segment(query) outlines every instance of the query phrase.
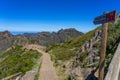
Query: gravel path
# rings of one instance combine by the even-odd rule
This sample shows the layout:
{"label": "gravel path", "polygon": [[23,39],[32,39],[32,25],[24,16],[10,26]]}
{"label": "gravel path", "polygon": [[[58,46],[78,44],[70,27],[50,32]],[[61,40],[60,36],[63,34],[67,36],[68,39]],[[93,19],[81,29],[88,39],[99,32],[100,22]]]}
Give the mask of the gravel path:
{"label": "gravel path", "polygon": [[58,78],[56,74],[55,68],[53,67],[53,63],[50,58],[50,55],[49,54],[39,50],[37,50],[43,54],[42,59],[42,64],[40,70],[40,74],[39,72],[40,75],[39,80],[58,80]]}
{"label": "gravel path", "polygon": [[[55,69],[53,65],[53,62],[52,62],[49,54],[44,52],[43,49],[45,48],[43,46],[31,44],[32,45],[26,45],[25,48],[29,49],[33,49],[38,51],[43,54],[42,57],[42,62],[41,67],[39,72],[40,76],[39,74],[39,80],[58,80],[58,77],[57,77]],[[30,75],[30,77],[31,77],[31,76]]]}

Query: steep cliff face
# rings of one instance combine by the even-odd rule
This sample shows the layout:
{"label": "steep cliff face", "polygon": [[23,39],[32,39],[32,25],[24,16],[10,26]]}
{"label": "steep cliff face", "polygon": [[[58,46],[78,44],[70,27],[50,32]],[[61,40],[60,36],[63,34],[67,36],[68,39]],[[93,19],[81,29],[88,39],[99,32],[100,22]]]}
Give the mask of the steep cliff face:
{"label": "steep cliff face", "polygon": [[93,38],[89,40],[84,44],[83,45],[77,53],[77,54],[72,64],[72,67],[70,71],[70,75],[69,76],[71,80],[75,79],[78,80],[85,80],[89,74],[90,74],[93,69],[94,71],[94,68],[96,68],[100,58],[99,56],[100,48],[100,43],[102,32],[101,30],[97,31],[96,31],[94,36]]}

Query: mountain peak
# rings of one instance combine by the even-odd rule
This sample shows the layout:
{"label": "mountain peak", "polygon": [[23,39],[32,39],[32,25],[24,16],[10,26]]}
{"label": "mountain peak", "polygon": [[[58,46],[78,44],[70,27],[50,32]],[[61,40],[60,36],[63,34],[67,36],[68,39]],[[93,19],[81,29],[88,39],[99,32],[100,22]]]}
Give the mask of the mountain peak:
{"label": "mountain peak", "polygon": [[79,31],[74,28],[70,28],[66,29],[62,29],[58,31],[58,33],[69,32],[74,33],[72,32],[77,32],[83,34],[83,33]]}
{"label": "mountain peak", "polygon": [[8,30],[4,30],[6,31],[0,32],[0,36],[3,36],[8,37],[12,36],[12,35]]}

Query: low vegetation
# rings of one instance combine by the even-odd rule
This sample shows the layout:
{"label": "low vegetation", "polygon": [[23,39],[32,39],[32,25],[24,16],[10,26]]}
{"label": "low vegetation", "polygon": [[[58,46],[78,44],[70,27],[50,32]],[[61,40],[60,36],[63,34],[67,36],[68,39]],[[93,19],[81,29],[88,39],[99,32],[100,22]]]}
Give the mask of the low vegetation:
{"label": "low vegetation", "polygon": [[38,69],[37,73],[36,74],[34,80],[39,80],[39,76],[40,78],[39,74],[40,76],[39,72],[41,65],[41,63],[37,65]]}
{"label": "low vegetation", "polygon": [[101,27],[98,27],[98,28],[87,33],[86,34],[76,38],[68,40],[63,43],[59,45],[55,45],[47,47],[46,51],[49,51],[50,55],[51,53],[52,59],[52,60],[56,60],[54,61],[60,60],[64,60],[62,61],[68,60],[72,58],[76,55],[76,53],[84,43],[93,37],[95,32],[97,32],[95,31],[101,29]]}
{"label": "low vegetation", "polygon": [[[62,65],[64,65],[66,61],[67,62],[68,61],[71,62],[71,59],[74,59],[75,56],[76,56],[76,53],[78,52],[78,50],[80,50],[80,49],[84,43],[86,43],[88,40],[92,39],[94,37],[94,35],[97,30],[100,30],[102,27],[98,27],[98,28],[96,28],[95,30],[93,30],[81,36],[73,39],[68,40],[61,44],[53,45],[53,46],[49,46],[49,47],[47,47],[46,51],[48,51],[50,54],[52,58],[52,59],[55,62],[55,65],[57,65],[57,67],[56,68],[59,69],[60,66],[60,71],[58,73],[61,71],[62,73],[63,74],[66,75],[66,77],[63,76],[63,75],[60,75],[60,77],[64,77],[65,80],[71,80],[69,78],[66,78],[68,76],[66,75],[67,69],[65,68],[66,69],[66,72],[62,72],[63,68],[62,68],[63,66]],[[117,47],[120,41],[120,21],[119,20],[117,24],[109,23],[109,27],[108,27],[108,39],[107,39],[107,48],[106,48],[106,61],[105,62],[106,62],[106,65],[105,65],[105,72],[107,72],[110,62],[116,50]],[[89,61],[88,60],[85,60],[88,57],[87,52],[84,52],[80,54],[80,61],[75,64],[74,66],[80,66],[81,68],[88,68],[87,63],[90,64],[88,63]],[[99,41],[94,42],[93,47],[96,48],[97,51],[98,52],[98,56],[100,55],[101,42]],[[93,65],[94,67],[98,67],[99,66],[99,61],[97,61],[94,63],[94,65]],[[67,65],[68,66],[68,65]],[[70,65],[69,66],[70,66]]]}
{"label": "low vegetation", "polygon": [[108,36],[107,43],[107,47],[106,54],[107,52],[106,57],[106,68],[108,68],[110,62],[113,56],[120,41],[120,21],[117,21],[119,22],[115,25],[111,24],[109,24]]}
{"label": "low vegetation", "polygon": [[[49,51],[50,55],[51,53],[52,60],[56,61],[57,60],[64,60],[62,61],[68,60],[72,58],[76,55],[76,53],[85,42],[92,38],[93,38],[94,34],[96,31],[101,29],[101,27],[100,27],[96,28],[96,29],[89,32],[84,35],[81,36],[76,38],[65,41],[64,43],[51,46],[47,47],[46,51]],[[117,21],[119,22],[115,25],[111,23],[109,25],[108,32],[107,51],[107,56],[106,56],[107,58],[110,54],[113,55],[115,51],[120,40],[120,21]],[[95,43],[94,46],[96,46],[97,48],[101,48],[100,47],[99,43]],[[84,59],[84,55],[80,56]]]}
{"label": "low vegetation", "polygon": [[19,72],[22,72],[22,74],[25,74],[25,72],[31,70],[36,63],[37,59],[42,55],[40,53],[34,50],[28,50],[21,48],[23,47],[18,46],[16,47],[11,49],[0,55],[0,61],[1,59],[0,64],[0,79],[2,79],[3,78]]}

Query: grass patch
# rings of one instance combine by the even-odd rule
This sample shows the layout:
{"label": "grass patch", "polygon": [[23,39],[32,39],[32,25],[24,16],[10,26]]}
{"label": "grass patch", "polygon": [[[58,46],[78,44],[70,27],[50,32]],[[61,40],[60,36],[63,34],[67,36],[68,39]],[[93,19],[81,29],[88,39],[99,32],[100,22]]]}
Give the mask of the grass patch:
{"label": "grass patch", "polygon": [[41,65],[40,63],[38,66],[38,69],[39,67],[37,74],[35,76],[34,80],[38,80],[40,76],[39,77],[39,72]]}
{"label": "grass patch", "polygon": [[72,58],[76,55],[76,53],[84,43],[93,37],[95,32],[96,32],[96,31],[101,29],[101,27],[98,27],[98,28],[87,33],[86,34],[76,38],[68,40],[63,43],[58,45],[59,44],[47,47],[46,51],[49,51],[50,55],[51,53],[52,60],[57,61],[55,60],[60,60],[64,61],[68,60]]}
{"label": "grass patch", "polygon": [[[4,61],[3,60],[0,64],[0,79],[2,79],[3,78],[19,72],[23,72],[21,73],[23,74],[27,73],[25,72],[31,70],[36,63],[37,59],[42,55],[40,53],[34,50],[26,50],[21,48],[23,47],[18,46],[14,48],[13,48],[10,50],[6,52],[1,55],[0,54],[0,58],[5,58]],[[7,58],[4,57],[8,56],[7,57]]]}

